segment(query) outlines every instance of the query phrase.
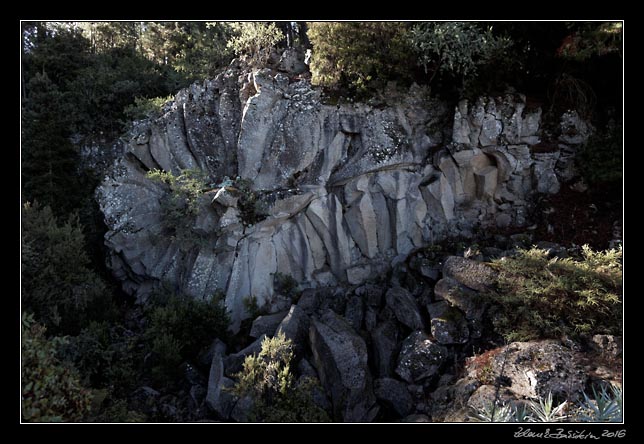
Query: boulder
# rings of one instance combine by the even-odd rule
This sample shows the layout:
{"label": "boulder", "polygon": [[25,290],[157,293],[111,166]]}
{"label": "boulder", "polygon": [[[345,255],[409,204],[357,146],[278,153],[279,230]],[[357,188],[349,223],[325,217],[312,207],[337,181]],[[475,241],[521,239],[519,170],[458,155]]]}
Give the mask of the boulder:
{"label": "boulder", "polygon": [[403,417],[408,415],[412,412],[413,406],[413,401],[405,384],[397,380],[390,378],[382,378],[374,381],[374,391],[377,399],[395,411],[399,416]]}
{"label": "boulder", "polygon": [[392,376],[395,364],[395,360],[398,343],[398,329],[393,321],[387,320],[377,325],[371,333],[372,344],[371,342],[373,360],[377,375],[382,378]]}
{"label": "boulder", "polygon": [[249,336],[253,338],[257,338],[264,335],[272,337],[278,327],[288,312],[284,311],[273,314],[260,316],[255,319],[252,324]]}
{"label": "boulder", "polygon": [[317,372],[306,358],[299,359],[297,366],[297,370],[300,377],[318,378]]}
{"label": "boulder", "polygon": [[326,310],[321,317],[312,319],[309,333],[310,347],[313,353],[313,360],[323,386],[331,398],[334,420],[348,422],[371,422],[376,416],[378,409],[372,387],[372,380],[367,361],[367,348],[364,341],[343,318],[330,310]]}
{"label": "boulder", "polygon": [[255,403],[252,397],[248,396],[244,396],[238,400],[231,411],[230,418],[239,423],[245,423],[251,421],[251,413],[254,407]]}
{"label": "boulder", "polygon": [[458,344],[465,344],[469,339],[469,329],[466,321],[462,313],[457,309],[445,301],[441,301],[426,305],[431,319],[431,331],[432,335],[439,343],[447,345]]}
{"label": "boulder", "polygon": [[424,327],[421,314],[414,298],[409,291],[401,287],[394,287],[387,290],[386,297],[387,305],[395,314],[399,322],[413,330],[421,329]]}
{"label": "boulder", "polygon": [[[588,378],[581,355],[576,351],[567,347],[554,340],[540,340],[542,341],[515,342],[501,348],[489,360],[486,371],[490,373],[496,381],[503,382],[503,392],[513,399],[530,399],[545,398],[550,392],[555,399],[566,399],[573,402],[578,400],[585,389]],[[467,368],[469,378],[476,378],[478,370],[473,365]]]}
{"label": "boulder", "polygon": [[409,383],[415,383],[436,375],[448,358],[448,350],[443,346],[433,341],[423,331],[416,331],[411,334],[403,341],[397,363],[396,372],[401,378]]}
{"label": "boulder", "polygon": [[267,338],[267,335],[262,335],[247,347],[238,352],[225,357],[223,360],[225,374],[230,377],[241,371],[246,357],[259,354],[261,350],[263,340]]}
{"label": "boulder", "polygon": [[451,256],[446,259],[443,268],[443,275],[452,278],[461,284],[474,290],[481,291],[488,291],[496,282],[496,272],[490,266],[483,263],[457,256]]}
{"label": "boulder", "polygon": [[451,305],[462,311],[467,319],[471,321],[481,321],[485,308],[485,304],[480,295],[475,291],[462,285],[457,281],[449,277],[444,277],[435,284],[434,291],[435,298],[439,301],[446,301]]}
{"label": "boulder", "polygon": [[610,359],[621,358],[623,351],[623,342],[622,337],[611,335],[598,334],[593,336],[591,339],[591,347],[597,352]]}
{"label": "boulder", "polygon": [[432,422],[430,418],[427,415],[423,414],[413,414],[403,418],[402,422],[407,423],[428,423]]}
{"label": "boulder", "polygon": [[222,341],[216,340],[208,381],[208,386],[206,396],[206,402],[211,409],[219,415],[224,420],[229,418],[232,410],[238,397],[226,390],[234,385],[233,381],[224,376],[224,366],[223,359],[226,348],[226,346]]}
{"label": "boulder", "polygon": [[345,310],[344,317],[354,329],[354,330],[358,331],[362,328],[362,324],[365,312],[363,303],[362,299],[358,296],[352,296],[347,302]]}
{"label": "boulder", "polygon": [[294,348],[294,352],[296,359],[302,356],[306,346],[310,321],[309,317],[304,311],[299,308],[299,305],[292,305],[288,313],[284,318],[276,329],[276,333],[284,333],[286,338],[292,341]]}
{"label": "boulder", "polygon": [[355,289],[355,294],[362,297],[367,305],[371,307],[380,307],[382,303],[383,287],[371,284],[366,284],[359,287]]}

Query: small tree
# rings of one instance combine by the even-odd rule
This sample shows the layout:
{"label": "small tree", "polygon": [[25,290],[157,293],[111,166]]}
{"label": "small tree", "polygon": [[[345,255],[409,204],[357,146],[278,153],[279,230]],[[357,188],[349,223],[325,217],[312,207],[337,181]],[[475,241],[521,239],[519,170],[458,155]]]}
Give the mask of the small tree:
{"label": "small tree", "polygon": [[71,334],[77,333],[87,322],[91,316],[98,320],[108,312],[111,305],[104,305],[112,301],[107,295],[104,282],[89,268],[90,260],[84,249],[84,237],[76,215],[72,216],[65,223],[59,224],[50,207],[41,208],[36,204],[27,203],[23,206],[22,217],[22,303],[24,308],[34,313],[37,319],[53,332]]}
{"label": "small tree", "polygon": [[410,33],[410,42],[418,57],[418,64],[424,67],[427,74],[431,72],[430,83],[437,74],[450,74],[464,79],[476,77],[480,68],[485,65],[490,64],[496,59],[500,58],[511,45],[511,41],[508,38],[493,36],[491,28],[483,29],[475,23],[465,22],[422,22],[413,26]]}
{"label": "small tree", "polygon": [[312,83],[330,88],[349,87],[362,94],[369,88],[382,86],[389,79],[405,80],[410,78],[410,68],[414,65],[407,36],[408,24],[401,22],[308,22],[308,37],[313,47],[311,62]]}
{"label": "small tree", "polygon": [[233,50],[235,54],[248,56],[250,63],[256,65],[261,64],[267,61],[272,51],[276,48],[277,44],[283,40],[284,35],[273,22],[235,22],[231,24],[233,35],[228,42],[227,47]]}
{"label": "small tree", "polygon": [[152,370],[153,376],[158,383],[175,379],[179,364],[183,361],[194,359],[201,350],[212,342],[215,337],[225,340],[228,336],[227,332],[230,320],[224,304],[224,296],[222,292],[218,292],[208,299],[200,300],[162,288],[151,298],[146,309],[148,317],[148,323],[144,334],[145,340],[149,343],[155,359]]}

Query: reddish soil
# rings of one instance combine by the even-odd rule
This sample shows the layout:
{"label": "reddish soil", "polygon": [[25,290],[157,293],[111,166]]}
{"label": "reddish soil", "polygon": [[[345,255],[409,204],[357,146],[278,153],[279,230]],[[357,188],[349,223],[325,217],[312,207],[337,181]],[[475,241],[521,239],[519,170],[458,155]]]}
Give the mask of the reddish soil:
{"label": "reddish soil", "polygon": [[[532,219],[539,225],[535,231],[535,239],[554,242],[566,246],[573,244],[580,245],[588,244],[595,249],[606,249],[613,238],[613,224],[617,221],[623,221],[621,190],[613,190],[598,187],[594,190],[579,192],[572,189],[567,185],[563,185],[559,193],[544,198],[537,207]],[[548,228],[549,224],[551,228],[549,232]]]}

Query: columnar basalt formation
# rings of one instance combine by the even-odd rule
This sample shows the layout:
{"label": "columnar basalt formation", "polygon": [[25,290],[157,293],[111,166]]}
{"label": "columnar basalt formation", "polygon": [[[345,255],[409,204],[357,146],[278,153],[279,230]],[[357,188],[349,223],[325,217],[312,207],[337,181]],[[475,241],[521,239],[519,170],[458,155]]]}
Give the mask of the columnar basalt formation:
{"label": "columnar basalt formation", "polygon": [[[362,283],[386,271],[392,262],[419,248],[451,236],[471,237],[477,228],[527,225],[528,207],[535,193],[555,193],[570,173],[572,152],[587,134],[576,115],[565,116],[568,140],[551,149],[534,149],[540,142],[542,109],[527,109],[524,96],[483,97],[473,102],[461,101],[454,111],[428,95],[424,89],[414,85],[408,92],[389,99],[385,105],[352,104],[324,105],[320,91],[305,80],[292,80],[285,74],[265,69],[246,74],[233,65],[214,79],[181,90],[161,117],[135,125],[128,147],[96,192],[108,229],[105,241],[110,252],[109,265],[127,292],[142,300],[163,281],[180,291],[201,298],[222,290],[236,330],[247,314],[243,299],[251,296],[279,311],[287,309],[274,287],[275,273],[292,276],[303,288]],[[220,184],[227,178],[248,179],[251,189],[264,198],[268,216],[252,225],[243,222],[238,197],[230,186],[207,192],[192,230],[200,235],[201,243],[186,245],[166,234],[161,202],[167,190],[145,176],[153,168],[178,174],[187,169],[203,170],[211,184]]]}

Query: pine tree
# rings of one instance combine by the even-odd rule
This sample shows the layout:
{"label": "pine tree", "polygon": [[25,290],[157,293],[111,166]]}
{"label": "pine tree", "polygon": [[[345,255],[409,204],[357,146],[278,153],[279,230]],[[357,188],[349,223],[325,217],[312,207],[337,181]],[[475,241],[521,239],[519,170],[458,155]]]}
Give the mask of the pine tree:
{"label": "pine tree", "polygon": [[23,107],[22,122],[22,173],[23,201],[35,201],[51,206],[58,215],[65,214],[78,206],[78,176],[76,169],[78,154],[70,141],[69,120],[70,112],[66,105],[65,96],[46,74],[35,75],[27,84],[28,97]]}
{"label": "pine tree", "polygon": [[38,321],[44,324],[51,333],[76,334],[89,319],[104,318],[110,307],[104,283],[89,267],[90,261],[84,249],[84,237],[77,217],[72,216],[65,223],[59,223],[49,207],[41,207],[27,203],[23,206],[22,217],[22,280],[21,284],[23,309],[33,313]]}

